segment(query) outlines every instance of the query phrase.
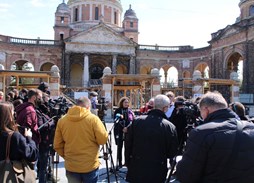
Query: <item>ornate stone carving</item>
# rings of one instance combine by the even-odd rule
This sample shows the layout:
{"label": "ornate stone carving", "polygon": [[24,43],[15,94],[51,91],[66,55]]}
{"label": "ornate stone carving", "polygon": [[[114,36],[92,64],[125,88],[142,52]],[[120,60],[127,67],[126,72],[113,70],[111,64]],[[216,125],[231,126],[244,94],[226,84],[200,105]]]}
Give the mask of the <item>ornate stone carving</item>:
{"label": "ornate stone carving", "polygon": [[100,26],[90,31],[83,32],[72,38],[71,38],[70,42],[66,42],[66,52],[70,52],[83,53],[85,52],[90,53],[113,53],[129,55],[135,55],[135,48],[134,44],[123,36],[104,26]]}

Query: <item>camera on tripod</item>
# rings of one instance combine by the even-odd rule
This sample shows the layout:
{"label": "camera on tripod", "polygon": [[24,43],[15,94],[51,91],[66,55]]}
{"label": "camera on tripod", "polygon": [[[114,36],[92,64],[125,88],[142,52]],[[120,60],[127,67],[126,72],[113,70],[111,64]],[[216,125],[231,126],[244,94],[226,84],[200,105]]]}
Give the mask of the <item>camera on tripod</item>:
{"label": "camera on tripod", "polygon": [[184,115],[186,116],[187,121],[187,125],[190,126],[194,127],[199,125],[202,124],[203,121],[202,120],[200,117],[200,113],[198,105],[192,102],[184,101],[185,102],[180,101],[176,101],[175,103],[175,107],[183,106],[182,110]]}
{"label": "camera on tripod", "polygon": [[96,103],[96,107],[98,110],[98,115],[102,122],[104,120],[105,112],[106,111],[108,106],[106,100],[105,101],[105,97],[102,96],[101,98],[100,96],[100,100],[99,98],[97,105]]}
{"label": "camera on tripod", "polygon": [[68,109],[73,105],[69,103],[68,103],[66,99],[63,97],[59,97],[59,98],[52,100],[50,98],[49,102],[50,114],[51,117],[56,116],[58,120],[59,118],[60,120],[60,117],[68,112]]}

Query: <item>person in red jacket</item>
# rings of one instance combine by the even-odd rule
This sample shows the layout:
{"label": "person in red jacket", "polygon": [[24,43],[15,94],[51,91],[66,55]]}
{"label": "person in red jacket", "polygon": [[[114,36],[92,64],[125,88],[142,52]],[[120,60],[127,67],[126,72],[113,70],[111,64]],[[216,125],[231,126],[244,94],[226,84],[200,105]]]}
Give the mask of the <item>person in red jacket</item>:
{"label": "person in red jacket", "polygon": [[42,92],[38,89],[32,89],[28,91],[28,101],[23,103],[23,104],[18,105],[15,109],[17,118],[16,121],[20,126],[29,128],[32,132],[32,138],[35,142],[38,145],[40,142],[40,134],[38,128],[38,121],[36,112],[35,108],[37,104],[37,103],[41,103],[38,101],[42,100]]}
{"label": "person in red jacket", "polygon": [[151,98],[146,104],[146,105],[141,107],[140,110],[140,114],[147,114],[147,112],[154,108],[154,98]]}

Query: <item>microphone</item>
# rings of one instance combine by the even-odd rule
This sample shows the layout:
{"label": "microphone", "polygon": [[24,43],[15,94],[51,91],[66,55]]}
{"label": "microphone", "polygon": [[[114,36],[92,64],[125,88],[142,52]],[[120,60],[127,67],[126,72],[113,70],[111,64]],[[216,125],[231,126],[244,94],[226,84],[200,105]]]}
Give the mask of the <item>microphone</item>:
{"label": "microphone", "polygon": [[121,114],[119,113],[117,113],[114,120],[116,123],[120,120],[121,116]]}

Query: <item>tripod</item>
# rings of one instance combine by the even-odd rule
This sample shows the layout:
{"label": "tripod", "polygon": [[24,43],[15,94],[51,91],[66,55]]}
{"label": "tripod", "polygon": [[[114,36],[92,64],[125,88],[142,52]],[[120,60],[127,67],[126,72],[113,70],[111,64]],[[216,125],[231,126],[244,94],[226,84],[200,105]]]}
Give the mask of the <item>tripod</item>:
{"label": "tripod", "polygon": [[[177,163],[177,156],[182,153],[182,152],[184,148],[184,144],[187,137],[187,134],[190,129],[190,127],[193,127],[189,125],[188,124],[185,128],[183,134],[184,132],[184,136],[181,139],[179,144],[176,156],[173,159],[173,161],[171,165],[171,169],[169,174],[167,178],[165,183],[169,183],[171,178],[173,174],[173,172]],[[185,137],[186,134],[186,139]]]}
{"label": "tripod", "polygon": [[[106,144],[102,146],[103,154],[103,159],[105,160],[106,166],[106,173],[100,174],[100,176],[105,175],[103,174],[107,174],[107,179],[108,183],[110,183],[110,172],[112,175],[113,173],[115,177],[115,181],[118,182],[118,177],[112,155],[112,131],[114,128],[114,124],[113,126],[108,133],[109,135],[109,137]],[[108,164],[108,160],[110,159],[111,167],[109,168]],[[106,126],[104,122],[103,123],[106,129]]]}

